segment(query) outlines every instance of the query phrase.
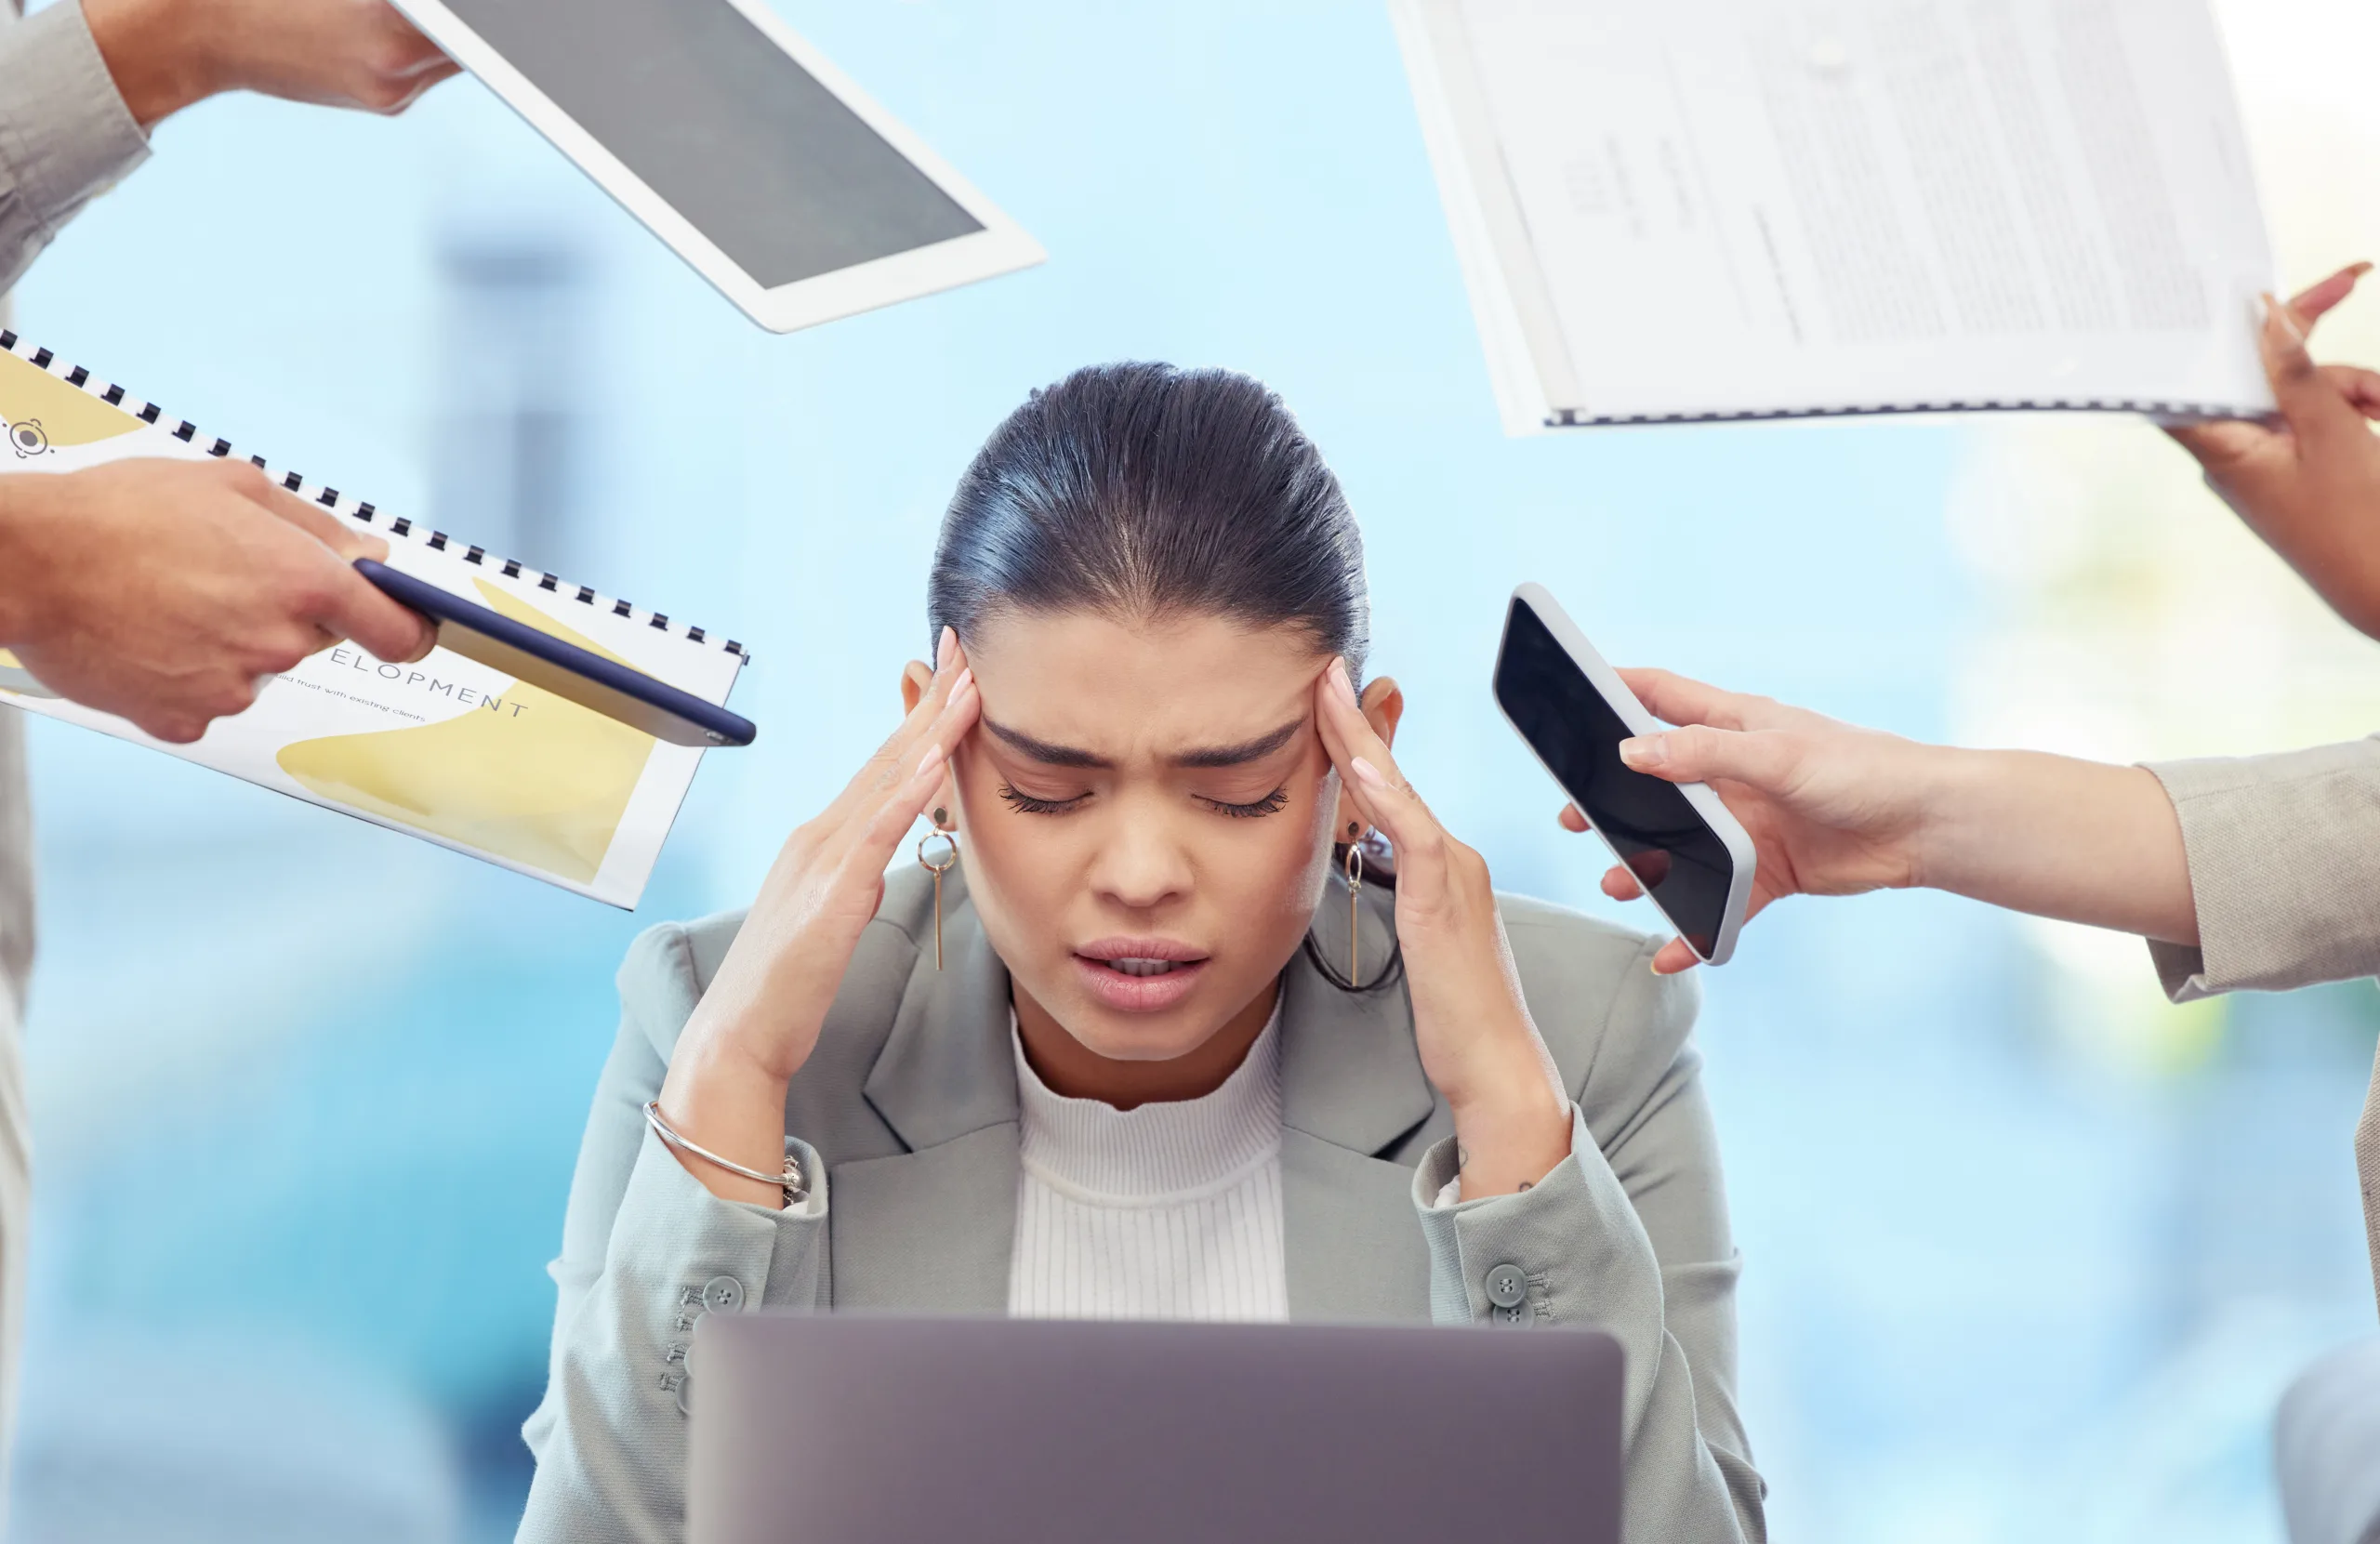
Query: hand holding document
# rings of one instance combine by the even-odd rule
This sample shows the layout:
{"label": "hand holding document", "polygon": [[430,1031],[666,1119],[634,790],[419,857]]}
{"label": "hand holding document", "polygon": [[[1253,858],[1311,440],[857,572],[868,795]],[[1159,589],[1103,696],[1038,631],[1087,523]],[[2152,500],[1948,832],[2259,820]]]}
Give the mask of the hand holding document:
{"label": "hand holding document", "polygon": [[2122,409],[2181,416],[2254,416],[2273,408],[2257,356],[2255,303],[2273,270],[2220,42],[2204,0],[1844,0],[1823,7],[1774,0],[1394,0],[1400,40],[1509,433],[1588,424],[1989,408]]}
{"label": "hand holding document", "polygon": [[[137,741],[276,790],[447,846],[619,906],[635,905],[704,753],[583,705],[588,693],[550,671],[584,659],[554,642],[593,654],[612,674],[612,689],[656,697],[641,678],[652,678],[713,709],[723,704],[746,657],[739,644],[484,552],[292,472],[272,471],[273,485],[338,529],[385,540],[388,566],[400,575],[496,614],[499,624],[405,664],[350,641],[319,650],[255,683],[253,706],[216,719],[188,744],[166,744],[115,715],[70,701],[0,650],[0,703]],[[235,460],[231,444],[0,331],[0,412],[10,449],[0,474],[34,477],[142,459]],[[420,650],[420,625],[325,550],[336,571],[401,620],[404,653]],[[513,669],[489,664],[484,640],[501,634],[522,657]],[[441,608],[443,630],[471,620],[469,612]]]}

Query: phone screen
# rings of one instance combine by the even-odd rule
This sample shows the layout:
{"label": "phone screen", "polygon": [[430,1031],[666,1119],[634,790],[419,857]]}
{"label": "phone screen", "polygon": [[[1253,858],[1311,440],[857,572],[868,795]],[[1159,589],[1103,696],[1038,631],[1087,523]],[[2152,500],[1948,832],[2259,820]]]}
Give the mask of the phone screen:
{"label": "phone screen", "polygon": [[1531,607],[1514,600],[1494,682],[1499,702],[1520,733],[1699,955],[1710,957],[1721,930],[1733,876],[1733,862],[1726,845],[1674,784],[1626,768],[1616,747],[1633,732]]}

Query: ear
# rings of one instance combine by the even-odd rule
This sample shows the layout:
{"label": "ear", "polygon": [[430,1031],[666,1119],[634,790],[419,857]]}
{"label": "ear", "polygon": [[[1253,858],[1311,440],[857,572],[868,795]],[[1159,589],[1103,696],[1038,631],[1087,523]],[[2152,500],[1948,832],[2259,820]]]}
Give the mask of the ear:
{"label": "ear", "polygon": [[[1391,749],[1406,706],[1401,690],[1393,678],[1382,676],[1369,681],[1358,698],[1359,705],[1373,731]],[[1352,842],[1364,834],[1364,822],[1351,796],[1342,791],[1331,835],[1335,842]]]}
{"label": "ear", "polygon": [[[958,823],[955,779],[946,769],[933,801],[928,810],[928,818],[936,829],[946,832],[956,829]],[[902,668],[901,692],[905,717],[915,710],[932,680],[932,669],[923,662],[912,660]]]}
{"label": "ear", "polygon": [[1400,687],[1391,677],[1382,676],[1370,681],[1359,697],[1359,705],[1376,734],[1393,750],[1395,738],[1405,709],[1405,703]]}

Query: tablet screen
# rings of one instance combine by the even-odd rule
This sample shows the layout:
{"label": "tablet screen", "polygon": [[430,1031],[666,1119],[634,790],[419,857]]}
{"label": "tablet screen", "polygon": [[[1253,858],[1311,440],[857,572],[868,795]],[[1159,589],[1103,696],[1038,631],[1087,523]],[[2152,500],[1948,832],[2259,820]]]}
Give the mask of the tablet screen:
{"label": "tablet screen", "polygon": [[764,288],[771,288],[978,231],[976,220],[726,0],[447,0],[448,8]]}

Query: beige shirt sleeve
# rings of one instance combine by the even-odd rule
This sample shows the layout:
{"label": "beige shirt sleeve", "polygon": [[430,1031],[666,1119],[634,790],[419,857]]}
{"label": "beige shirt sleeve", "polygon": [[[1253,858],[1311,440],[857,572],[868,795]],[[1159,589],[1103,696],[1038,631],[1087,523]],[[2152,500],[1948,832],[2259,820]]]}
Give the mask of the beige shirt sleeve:
{"label": "beige shirt sleeve", "polygon": [[[2323,982],[2380,975],[2380,736],[2351,743],[2258,758],[2198,759],[2151,765],[2179,814],[2201,940],[2197,948],[2150,942],[2150,954],[2168,996],[2177,1003],[2240,989],[2282,990]],[[2380,1061],[2375,1062],[2373,1084],[2354,1137],[2375,1285],[2380,1289]]]}
{"label": "beige shirt sleeve", "polygon": [[0,291],[11,286],[59,231],[88,201],[137,166],[149,154],[147,139],[125,104],[97,47],[77,0],[61,0],[19,22],[14,0],[0,0]]}

